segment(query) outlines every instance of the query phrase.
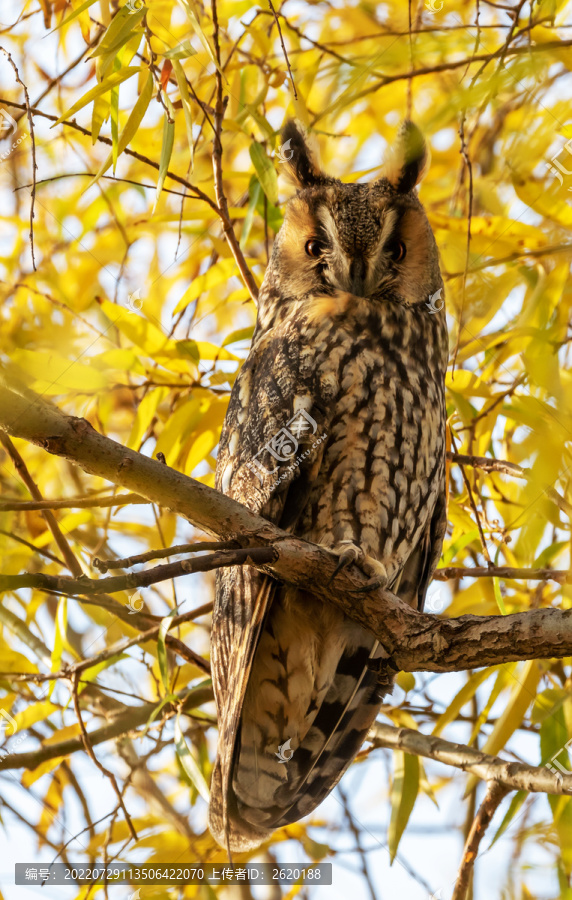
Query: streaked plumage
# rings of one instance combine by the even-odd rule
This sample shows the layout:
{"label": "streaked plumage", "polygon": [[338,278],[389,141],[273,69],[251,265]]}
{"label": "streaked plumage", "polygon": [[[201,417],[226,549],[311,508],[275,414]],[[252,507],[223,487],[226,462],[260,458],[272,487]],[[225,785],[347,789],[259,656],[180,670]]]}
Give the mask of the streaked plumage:
{"label": "streaked plumage", "polygon": [[[425,304],[443,286],[435,241],[415,189],[425,162],[425,147],[418,129],[406,122],[387,162],[384,177],[370,184],[344,184],[319,172],[302,132],[290,122],[282,138],[293,152],[287,167],[298,191],[289,202],[260,294],[257,324],[251,350],[234,386],[221,438],[216,487],[294,534],[337,550],[359,547],[365,572],[381,577],[406,601],[421,609],[431,575],[439,557],[445,528],[445,421],[444,380],[447,358],[447,336],[444,311],[433,314]],[[245,850],[263,841],[274,829],[310,813],[333,788],[358,751],[393,680],[388,667],[374,661],[384,653],[373,636],[329,604],[247,567],[219,571],[212,634],[212,665],[219,720],[218,754],[211,787],[210,828],[217,841],[231,850]]]}

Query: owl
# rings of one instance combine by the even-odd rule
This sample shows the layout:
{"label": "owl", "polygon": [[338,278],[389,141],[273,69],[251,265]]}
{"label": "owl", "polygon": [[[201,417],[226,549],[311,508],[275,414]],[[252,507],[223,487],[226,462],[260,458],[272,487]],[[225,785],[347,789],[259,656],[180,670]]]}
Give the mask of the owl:
{"label": "owl", "polygon": [[[419,129],[405,121],[385,161],[382,178],[368,183],[344,183],[322,172],[307,134],[294,122],[287,123],[282,138],[287,174],[297,191],[288,202],[262,286],[251,350],[234,385],[221,437],[216,470],[216,488],[296,536],[325,546],[339,555],[339,567],[356,561],[374,585],[383,585],[419,610],[440,554],[446,526],[445,489],[445,375],[448,353],[445,312],[430,299],[443,290],[435,239],[415,190],[426,165],[427,150]],[[278,829],[310,813],[333,789],[360,749],[396,674],[376,637],[329,603],[247,566],[218,571],[212,630],[211,659],[219,726],[217,758],[212,775],[209,826],[214,837],[229,853],[253,849]]]}

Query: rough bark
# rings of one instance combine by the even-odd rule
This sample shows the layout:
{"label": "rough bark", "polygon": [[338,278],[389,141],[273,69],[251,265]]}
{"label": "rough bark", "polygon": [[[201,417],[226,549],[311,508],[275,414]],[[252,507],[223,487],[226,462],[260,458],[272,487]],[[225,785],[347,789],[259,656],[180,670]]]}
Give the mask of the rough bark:
{"label": "rough bark", "polygon": [[339,573],[332,584],[328,585],[338,558],[326,549],[293,537],[230,498],[156,461],[131,450],[100,434],[84,419],[67,416],[27,390],[18,392],[0,384],[0,427],[12,436],[24,439],[76,464],[89,473],[106,479],[177,513],[199,528],[224,540],[237,539],[243,548],[272,546],[276,552],[276,559],[270,564],[256,566],[279,579],[309,590],[328,602],[332,602],[378,637],[399,670],[449,672],[525,659],[560,658],[572,655],[572,610],[540,609],[512,615],[483,617],[467,615],[454,619],[441,619],[414,611],[387,590],[360,592],[367,580],[355,565]]}

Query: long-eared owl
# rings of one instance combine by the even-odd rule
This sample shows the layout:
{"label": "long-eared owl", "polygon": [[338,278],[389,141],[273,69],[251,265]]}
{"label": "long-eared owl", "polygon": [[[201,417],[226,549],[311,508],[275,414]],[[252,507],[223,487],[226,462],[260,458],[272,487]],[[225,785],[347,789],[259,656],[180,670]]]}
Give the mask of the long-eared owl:
{"label": "long-eared owl", "polygon": [[[290,121],[283,132],[283,156],[296,192],[288,202],[259,297],[257,321],[251,349],[235,383],[221,437],[216,474],[216,487],[291,533],[336,551],[342,564],[355,560],[376,584],[383,584],[419,610],[440,554],[445,530],[445,410],[444,387],[448,343],[443,301],[431,302],[443,289],[435,240],[415,188],[425,168],[427,152],[420,131],[406,121],[387,157],[382,177],[370,183],[344,183],[323,173],[303,130]],[[378,640],[332,605],[247,566],[218,571],[212,634],[212,670],[219,721],[218,753],[212,779],[209,825],[216,840],[230,851],[248,850],[268,838],[273,830],[309,813],[330,793],[358,752],[395,675]]]}

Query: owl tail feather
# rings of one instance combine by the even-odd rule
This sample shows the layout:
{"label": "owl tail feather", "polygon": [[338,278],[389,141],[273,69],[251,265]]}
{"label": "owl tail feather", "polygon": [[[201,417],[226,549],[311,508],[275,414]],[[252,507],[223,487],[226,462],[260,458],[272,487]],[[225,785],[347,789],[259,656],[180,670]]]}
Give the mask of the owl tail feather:
{"label": "owl tail feather", "polygon": [[240,818],[232,803],[233,796],[231,793],[230,802],[224,810],[222,773],[218,759],[212,773],[208,825],[211,833],[219,845],[228,851],[229,857],[232,852],[241,853],[254,849],[270,837],[274,829],[268,830],[258,828]]}

